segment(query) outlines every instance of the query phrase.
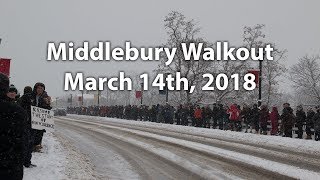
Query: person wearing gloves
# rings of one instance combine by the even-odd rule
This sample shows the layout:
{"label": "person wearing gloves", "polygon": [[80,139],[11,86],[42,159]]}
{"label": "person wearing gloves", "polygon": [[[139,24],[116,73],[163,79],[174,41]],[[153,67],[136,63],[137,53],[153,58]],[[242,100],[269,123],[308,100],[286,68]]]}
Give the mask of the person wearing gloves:
{"label": "person wearing gloves", "polygon": [[[31,105],[45,109],[51,110],[52,108],[50,104],[51,102],[51,98],[47,93],[45,90],[45,86],[43,83],[39,82],[35,84],[33,90],[31,97]],[[42,147],[42,141],[43,133],[46,131],[44,130],[34,130],[34,147],[35,145],[34,151],[39,152],[41,151]]]}

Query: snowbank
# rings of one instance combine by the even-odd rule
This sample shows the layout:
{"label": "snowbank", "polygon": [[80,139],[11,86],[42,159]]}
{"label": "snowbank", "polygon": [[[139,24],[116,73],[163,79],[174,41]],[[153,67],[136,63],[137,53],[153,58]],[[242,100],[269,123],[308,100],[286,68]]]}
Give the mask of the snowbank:
{"label": "snowbank", "polygon": [[51,133],[47,132],[48,133],[44,133],[43,140],[43,152],[41,153],[33,153],[32,156],[32,163],[36,165],[37,165],[37,167],[31,168],[25,168],[24,171],[24,180],[49,180],[66,179],[65,174],[66,156],[61,145],[57,140],[55,136]]}

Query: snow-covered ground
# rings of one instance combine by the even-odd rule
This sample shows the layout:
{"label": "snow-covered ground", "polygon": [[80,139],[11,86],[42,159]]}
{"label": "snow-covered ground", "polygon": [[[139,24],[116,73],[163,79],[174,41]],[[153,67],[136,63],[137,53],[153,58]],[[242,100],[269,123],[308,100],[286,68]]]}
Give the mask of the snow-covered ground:
{"label": "snow-covered ground", "polygon": [[[212,129],[183,126],[150,122],[138,121],[126,120],[113,118],[89,116],[89,118],[94,120],[105,121],[123,124],[137,126],[159,129],[178,132],[194,135],[198,135],[210,138],[217,138],[223,140],[235,141],[253,144],[278,148],[283,149],[292,150],[290,151],[309,153],[320,155],[320,142],[315,141],[313,140],[309,140],[290,138],[275,136],[264,135],[247,133],[221,130],[216,129]],[[68,117],[73,118],[77,118],[84,119],[88,118],[88,116],[76,115],[68,115]]]}
{"label": "snow-covered ground", "polygon": [[49,133],[44,133],[43,140],[43,148],[42,153],[33,153],[32,156],[32,163],[36,165],[37,165],[37,167],[31,168],[25,168],[24,171],[24,180],[49,180],[66,179],[65,173],[66,159],[66,155],[63,150],[63,148],[54,135],[54,134],[47,132]]}
{"label": "snow-covered ground", "polygon": [[[58,119],[56,133],[45,133],[43,140],[43,153],[33,153],[32,162],[39,167],[25,169],[24,179],[29,180],[44,179],[48,180],[65,179],[106,179],[142,179],[174,177],[180,179],[189,174],[208,179],[215,178],[222,179],[248,178],[254,179],[267,177],[258,172],[268,171],[267,175],[278,174],[301,179],[318,179],[320,175],[316,169],[320,166],[320,143],[315,141],[254,134],[193,127],[189,127],[149,122],[133,121],[112,118],[72,115]],[[250,174],[251,175],[243,175],[241,169]],[[236,163],[240,169],[234,168]],[[257,170],[249,169],[251,167]]]}
{"label": "snow-covered ground", "polygon": [[43,149],[41,153],[32,153],[32,163],[38,166],[37,167],[24,169],[24,180],[50,180],[73,179],[96,179],[93,170],[92,165],[87,157],[76,149],[72,144],[61,136],[56,132],[52,133],[48,132],[44,134],[42,145],[43,143]]}
{"label": "snow-covered ground", "polygon": [[[143,152],[148,152],[161,159],[164,159],[176,165],[172,167],[176,169],[180,167],[201,177],[207,179],[216,176],[223,179],[227,178],[234,179],[232,176],[255,179],[266,177],[262,175],[265,171],[274,178],[279,174],[288,177],[303,179],[316,179],[320,177],[320,173],[318,172],[320,160],[320,143],[312,140],[306,140],[254,134],[202,128],[180,126],[168,124],[162,124],[150,122],[133,121],[102,117],[70,115],[63,117],[57,121],[62,129],[73,129],[73,133],[89,134],[89,141],[95,141],[96,137],[100,138],[107,142],[115,145],[130,152],[135,146],[143,151],[137,153],[143,156]],[[237,171],[241,167],[246,173],[250,172],[252,174],[247,176],[242,176],[241,170]],[[119,155],[124,157],[128,156],[128,152],[122,151]],[[146,164],[154,162],[152,160],[143,164],[138,164],[142,167]],[[87,141],[82,141],[82,144],[91,144]],[[151,177],[155,177],[154,174],[150,173]],[[98,156],[103,158],[103,153]],[[231,171],[225,169],[230,167]],[[216,165],[222,162],[225,164]],[[157,166],[161,166],[158,162]],[[149,167],[145,170],[149,171]],[[251,169],[255,169],[252,173]],[[108,178],[110,174],[106,174]],[[119,166],[119,169],[124,168]]]}

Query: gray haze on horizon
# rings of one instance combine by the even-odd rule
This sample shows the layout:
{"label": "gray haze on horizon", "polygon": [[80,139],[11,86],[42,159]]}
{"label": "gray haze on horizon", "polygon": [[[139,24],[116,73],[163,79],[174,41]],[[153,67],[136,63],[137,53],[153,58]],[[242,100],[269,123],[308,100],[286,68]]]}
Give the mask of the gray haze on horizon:
{"label": "gray haze on horizon", "polygon": [[[170,1],[166,0],[160,1],[141,0],[135,1],[77,1],[73,0],[67,1],[58,0],[54,1],[8,1],[0,0],[1,13],[0,20],[0,37],[2,41],[0,48],[0,57],[11,58],[11,83],[15,84],[21,93],[24,86],[29,85],[33,86],[38,81],[45,83],[50,96],[59,96],[65,94],[63,90],[63,80],[65,72],[83,72],[87,75],[92,75],[97,77],[113,75],[122,70],[130,74],[150,71],[157,67],[157,63],[144,62],[140,61],[132,62],[101,62],[97,63],[89,62],[50,62],[46,60],[48,42],[65,42],[74,41],[77,47],[85,40],[90,41],[91,45],[95,45],[97,41],[110,41],[113,46],[117,45],[123,47],[125,41],[130,41],[135,46],[154,46],[166,43],[167,37],[163,20],[167,14],[173,10],[183,13],[187,19],[194,19],[201,28],[200,36],[211,42],[226,40],[235,45],[242,45],[242,39],[243,27],[258,24],[266,24],[265,31],[268,40],[275,43],[280,48],[288,50],[287,57],[285,64],[287,68],[297,62],[299,58],[307,54],[320,54],[320,2],[316,0],[308,1],[287,0],[281,1],[256,1],[252,0],[238,1]],[[291,87],[287,81],[280,86],[283,92]]]}

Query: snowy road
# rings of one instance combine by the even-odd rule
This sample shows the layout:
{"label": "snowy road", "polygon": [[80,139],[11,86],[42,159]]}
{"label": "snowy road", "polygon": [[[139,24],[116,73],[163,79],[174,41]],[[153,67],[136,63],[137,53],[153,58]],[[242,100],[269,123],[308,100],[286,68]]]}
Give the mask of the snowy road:
{"label": "snowy road", "polygon": [[277,137],[270,137],[257,135],[198,128],[143,122],[130,121],[108,118],[71,115],[65,118],[56,118],[57,134],[68,141],[82,153],[88,157],[93,166],[97,179],[256,179],[260,178],[265,179],[295,178],[302,179],[319,179],[320,175],[319,171],[320,167],[320,150],[317,144],[313,147],[311,143],[318,143],[309,141]]}

